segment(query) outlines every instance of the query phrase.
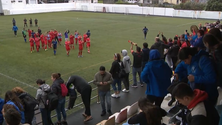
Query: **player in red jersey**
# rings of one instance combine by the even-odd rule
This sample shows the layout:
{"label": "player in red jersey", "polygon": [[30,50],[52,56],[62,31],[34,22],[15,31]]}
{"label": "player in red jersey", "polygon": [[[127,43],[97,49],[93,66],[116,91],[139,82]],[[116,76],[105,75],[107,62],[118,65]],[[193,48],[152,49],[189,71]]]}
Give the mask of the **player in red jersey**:
{"label": "player in red jersey", "polygon": [[90,53],[90,39],[89,36],[86,40],[86,44],[87,42],[86,46],[88,49],[88,53]]}
{"label": "player in red jersey", "polygon": [[28,29],[28,33],[30,39],[31,36],[32,30]]}
{"label": "player in red jersey", "polygon": [[35,43],[34,38],[30,37],[32,38],[29,38],[30,46],[31,53],[34,52],[34,41]]}
{"label": "player in red jersey", "polygon": [[59,31],[57,35],[58,41],[58,42],[61,46],[62,37],[62,33]]}
{"label": "player in red jersey", "polygon": [[52,36],[51,37],[50,32],[47,32],[47,38],[48,44],[48,48],[51,48]]}
{"label": "player in red jersey", "polygon": [[44,49],[44,45],[45,43],[44,38],[44,34],[42,34],[40,35],[41,45],[42,49]]}
{"label": "player in red jersey", "polygon": [[68,41],[66,41],[65,44],[67,55],[68,56],[69,56],[70,48],[70,42]]}
{"label": "player in red jersey", "polygon": [[78,57],[83,57],[82,54],[83,46],[83,42],[80,38],[78,42],[79,44],[79,50]]}
{"label": "player in red jersey", "polygon": [[47,33],[45,33],[44,36],[44,44],[45,48],[44,46],[45,50],[46,52],[47,50],[47,44],[48,46],[47,40],[48,42],[47,37]]}
{"label": "player in red jersey", "polygon": [[74,49],[74,36],[71,34],[69,38],[70,40],[70,45],[71,49]]}
{"label": "player in red jersey", "polygon": [[77,30],[76,30],[74,34],[75,36],[76,45],[77,45],[78,37],[79,34]]}
{"label": "player in red jersey", "polygon": [[[83,35],[83,43],[84,41],[83,46],[84,47],[85,42],[86,44],[86,40],[88,36],[86,33]],[[87,46],[86,47],[87,49]]]}
{"label": "player in red jersey", "polygon": [[40,38],[39,37],[35,37],[35,41],[37,52],[39,52],[40,44]]}

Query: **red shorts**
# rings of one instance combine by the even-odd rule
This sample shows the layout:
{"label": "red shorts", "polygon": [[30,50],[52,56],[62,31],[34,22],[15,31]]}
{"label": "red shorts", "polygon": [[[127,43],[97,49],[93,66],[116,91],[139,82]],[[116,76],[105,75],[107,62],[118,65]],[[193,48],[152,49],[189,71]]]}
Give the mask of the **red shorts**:
{"label": "red shorts", "polygon": [[62,38],[57,39],[60,41],[62,41]]}
{"label": "red shorts", "polygon": [[49,40],[48,39],[48,43],[51,43],[53,41]]}
{"label": "red shorts", "polygon": [[66,47],[66,51],[70,51],[70,47]]}
{"label": "red shorts", "polygon": [[86,39],[84,39],[84,42],[86,42]]}
{"label": "red shorts", "polygon": [[90,43],[87,43],[87,47],[90,47]]}
{"label": "red shorts", "polygon": [[34,44],[30,44],[30,47],[34,47]]}
{"label": "red shorts", "polygon": [[44,44],[47,45],[47,41],[44,41]]}
{"label": "red shorts", "polygon": [[83,50],[83,47],[79,47],[79,50]]}
{"label": "red shorts", "polygon": [[70,44],[74,44],[74,41],[70,41]]}
{"label": "red shorts", "polygon": [[31,37],[31,34],[28,36]]}
{"label": "red shorts", "polygon": [[78,39],[79,38],[75,38],[76,42]]}

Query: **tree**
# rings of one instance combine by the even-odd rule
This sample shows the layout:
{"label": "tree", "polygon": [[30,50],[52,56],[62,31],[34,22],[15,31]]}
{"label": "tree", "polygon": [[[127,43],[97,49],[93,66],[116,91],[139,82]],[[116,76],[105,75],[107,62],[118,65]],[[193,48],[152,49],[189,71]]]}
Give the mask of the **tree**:
{"label": "tree", "polygon": [[205,9],[207,11],[222,11],[222,0],[209,0],[207,3],[207,5]]}

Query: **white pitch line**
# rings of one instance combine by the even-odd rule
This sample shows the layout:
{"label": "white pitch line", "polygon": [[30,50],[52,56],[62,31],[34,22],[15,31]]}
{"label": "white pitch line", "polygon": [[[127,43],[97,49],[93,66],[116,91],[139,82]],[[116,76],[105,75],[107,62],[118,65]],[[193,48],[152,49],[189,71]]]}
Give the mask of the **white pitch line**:
{"label": "white pitch line", "polygon": [[192,22],[179,25],[176,26],[179,27],[191,24],[201,22],[199,21],[195,21],[197,22]]}
{"label": "white pitch line", "polygon": [[11,77],[2,73],[0,73],[0,75],[1,75],[16,82],[20,83],[34,89],[37,90],[38,88],[28,84],[17,79]]}

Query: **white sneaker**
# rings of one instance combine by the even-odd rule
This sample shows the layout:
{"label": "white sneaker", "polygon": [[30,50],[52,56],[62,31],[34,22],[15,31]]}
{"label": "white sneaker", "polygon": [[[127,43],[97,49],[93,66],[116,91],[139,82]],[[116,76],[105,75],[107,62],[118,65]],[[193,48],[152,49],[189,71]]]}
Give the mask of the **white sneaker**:
{"label": "white sneaker", "polygon": [[111,97],[116,98],[117,98],[117,95],[115,93],[111,95]]}
{"label": "white sneaker", "polygon": [[130,90],[123,89],[122,91],[126,93],[130,92],[128,91]]}
{"label": "white sneaker", "polygon": [[120,94],[116,94],[116,98],[119,98],[120,96]]}

